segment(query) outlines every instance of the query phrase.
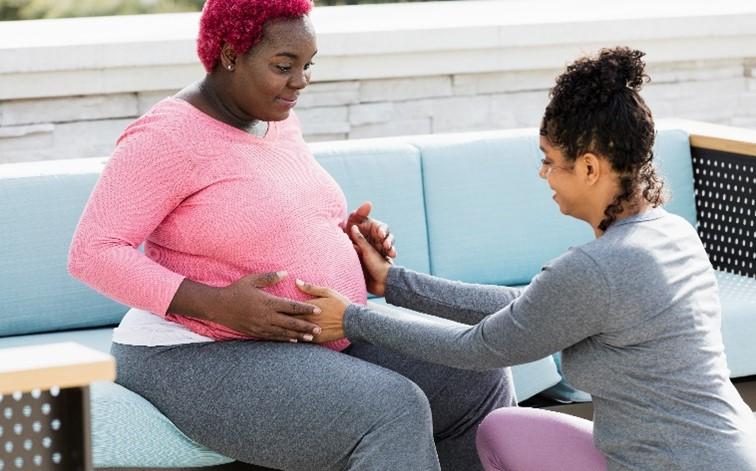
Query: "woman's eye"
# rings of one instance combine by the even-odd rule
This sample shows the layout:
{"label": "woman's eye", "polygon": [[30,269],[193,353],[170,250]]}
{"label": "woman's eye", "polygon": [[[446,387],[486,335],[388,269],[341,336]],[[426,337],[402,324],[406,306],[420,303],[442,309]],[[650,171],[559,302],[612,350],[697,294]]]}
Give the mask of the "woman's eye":
{"label": "woman's eye", "polygon": [[306,64],[305,63],[304,69],[307,70],[311,68],[311,67],[315,65],[315,63],[314,62],[310,62]]}
{"label": "woman's eye", "polygon": [[286,73],[290,71],[291,70],[291,66],[284,66],[278,65],[277,68],[281,73]]}

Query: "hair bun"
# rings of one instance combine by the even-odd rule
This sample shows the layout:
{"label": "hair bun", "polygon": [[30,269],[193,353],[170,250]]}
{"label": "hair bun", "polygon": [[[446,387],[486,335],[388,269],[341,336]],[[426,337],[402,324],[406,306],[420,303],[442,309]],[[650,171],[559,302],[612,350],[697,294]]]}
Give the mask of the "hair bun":
{"label": "hair bun", "polygon": [[644,81],[648,77],[644,74],[645,64],[642,59],[646,53],[641,51],[632,49],[625,47],[617,47],[609,49],[602,49],[599,54],[596,63],[600,71],[601,80],[606,87],[610,87],[617,91],[627,88],[637,91],[642,87]]}
{"label": "hair bun", "polygon": [[601,49],[597,57],[582,57],[568,66],[565,72],[557,78],[556,85],[551,91],[552,96],[561,95],[560,100],[566,100],[572,102],[572,107],[589,109],[610,103],[617,94],[627,90],[638,92],[648,77],[644,74],[645,64],[642,59],[646,53],[625,47],[618,47],[609,49]]}

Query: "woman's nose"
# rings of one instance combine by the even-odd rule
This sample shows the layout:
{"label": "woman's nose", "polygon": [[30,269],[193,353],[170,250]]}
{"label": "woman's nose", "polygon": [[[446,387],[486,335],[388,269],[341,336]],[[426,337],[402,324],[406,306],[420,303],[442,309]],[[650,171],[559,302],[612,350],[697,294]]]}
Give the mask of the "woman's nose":
{"label": "woman's nose", "polygon": [[290,88],[299,90],[304,88],[309,85],[310,79],[310,74],[308,70],[302,70],[300,73],[296,73],[292,75],[290,79],[288,84]]}

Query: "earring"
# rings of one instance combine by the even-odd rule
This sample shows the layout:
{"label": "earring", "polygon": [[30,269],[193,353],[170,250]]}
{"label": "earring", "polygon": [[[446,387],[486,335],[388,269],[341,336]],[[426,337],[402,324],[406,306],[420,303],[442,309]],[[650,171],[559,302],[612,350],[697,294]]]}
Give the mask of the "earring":
{"label": "earring", "polygon": [[227,68],[230,72],[233,68],[233,67],[230,63],[227,67]]}

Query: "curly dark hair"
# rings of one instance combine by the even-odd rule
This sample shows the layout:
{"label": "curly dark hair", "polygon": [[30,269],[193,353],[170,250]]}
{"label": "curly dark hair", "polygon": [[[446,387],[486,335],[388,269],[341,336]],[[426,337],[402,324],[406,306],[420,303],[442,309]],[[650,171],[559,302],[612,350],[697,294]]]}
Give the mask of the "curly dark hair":
{"label": "curly dark hair", "polygon": [[573,63],[557,78],[541,123],[540,134],[561,151],[567,160],[573,162],[581,155],[589,152],[605,157],[620,176],[620,192],[605,210],[605,217],[598,226],[605,232],[623,209],[623,205],[639,194],[654,207],[664,203],[663,182],[657,174],[652,161],[655,129],[651,111],[639,94],[641,87],[650,79],[644,72],[645,64],[642,59],[645,53],[625,47],[601,49],[597,57],[583,57]]}

